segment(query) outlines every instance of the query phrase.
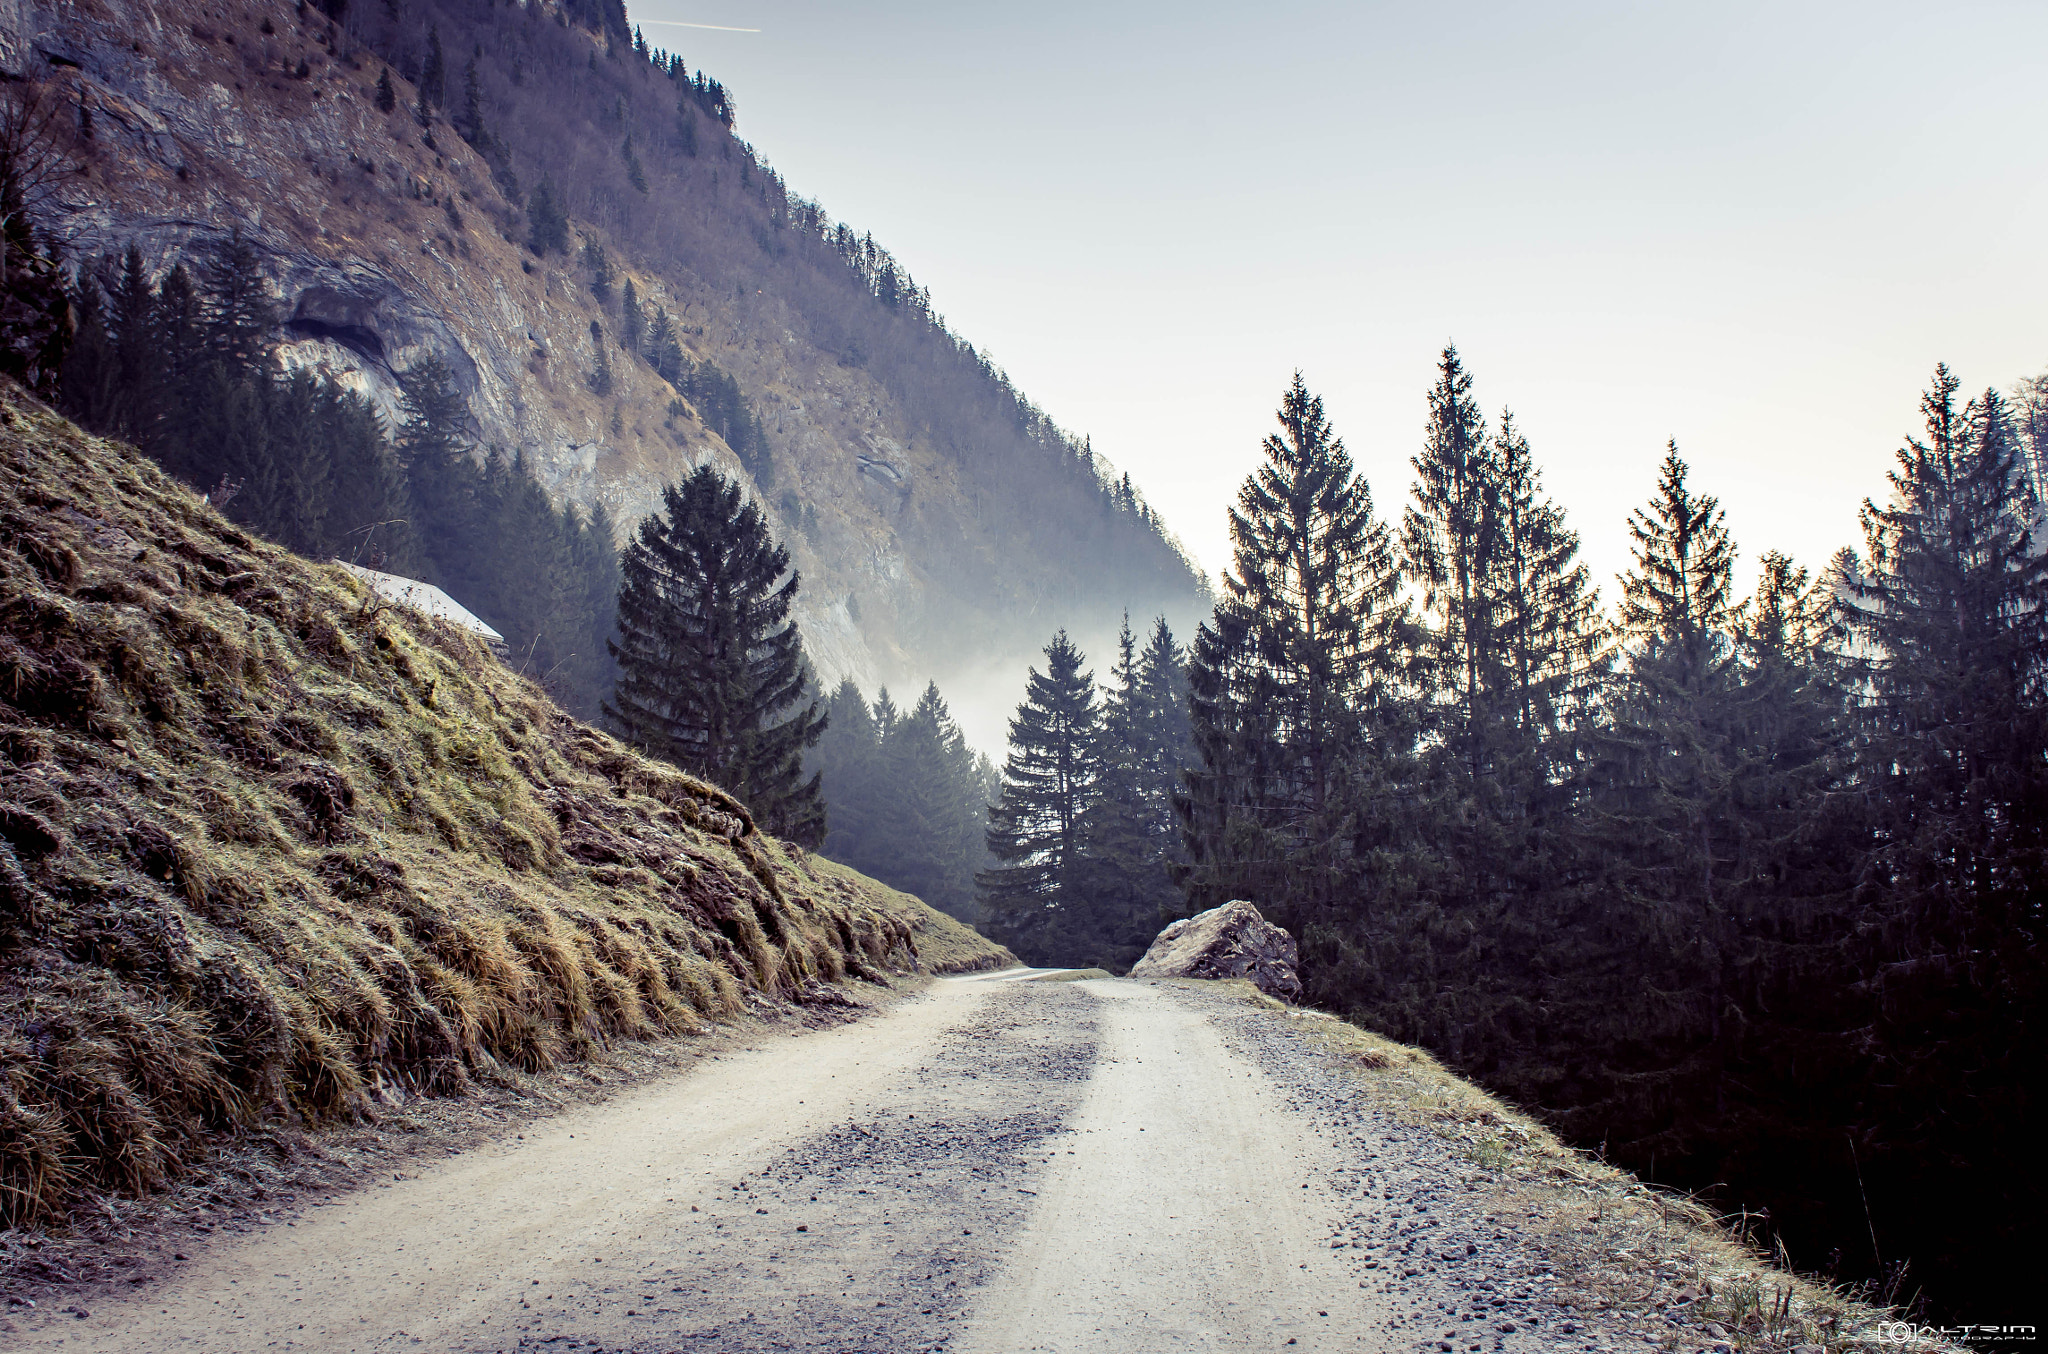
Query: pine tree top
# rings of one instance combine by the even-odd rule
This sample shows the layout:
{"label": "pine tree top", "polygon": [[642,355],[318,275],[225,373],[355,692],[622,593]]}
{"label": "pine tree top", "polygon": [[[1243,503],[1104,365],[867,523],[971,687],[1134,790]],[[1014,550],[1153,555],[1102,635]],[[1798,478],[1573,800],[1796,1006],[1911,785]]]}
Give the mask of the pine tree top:
{"label": "pine tree top", "polygon": [[1636,566],[1623,580],[1622,625],[1641,642],[1656,647],[1676,647],[1696,661],[1705,661],[1732,621],[1732,574],[1736,551],[1716,497],[1694,494],[1686,480],[1690,469],[1671,440],[1661,464],[1656,492],[1648,508],[1634,510],[1629,521]]}

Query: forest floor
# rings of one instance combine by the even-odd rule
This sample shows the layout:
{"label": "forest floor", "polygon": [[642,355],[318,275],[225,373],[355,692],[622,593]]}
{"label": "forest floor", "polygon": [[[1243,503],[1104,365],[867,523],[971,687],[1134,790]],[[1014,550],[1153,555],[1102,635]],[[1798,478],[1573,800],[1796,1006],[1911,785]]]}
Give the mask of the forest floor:
{"label": "forest floor", "polygon": [[14,1254],[1,1333],[10,1348],[127,1351],[843,1351],[1420,1350],[1443,1354],[1838,1349],[1875,1342],[1876,1314],[1770,1270],[1690,1206],[1559,1148],[1538,1128],[1411,1051],[1320,1016],[1281,1009],[1243,984],[1155,983],[1012,971],[938,980],[850,1022],[769,1006],[712,1034],[635,1052],[499,1101],[417,1106],[389,1122],[271,1156],[315,1165],[246,1171],[242,1191],[170,1198],[95,1235]]}

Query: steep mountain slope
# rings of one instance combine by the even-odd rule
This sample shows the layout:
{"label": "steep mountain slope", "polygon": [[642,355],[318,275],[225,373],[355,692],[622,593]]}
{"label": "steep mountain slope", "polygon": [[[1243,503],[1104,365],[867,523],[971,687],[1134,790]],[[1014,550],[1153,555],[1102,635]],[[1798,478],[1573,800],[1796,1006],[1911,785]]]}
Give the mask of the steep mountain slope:
{"label": "steep mountain slope", "polygon": [[1138,495],[1023,398],[989,362],[945,329],[927,297],[886,253],[793,194],[733,131],[730,94],[634,41],[618,5],[477,0],[329,1],[334,15],[288,0],[12,1],[0,6],[0,68],[38,78],[66,105],[65,149],[85,170],[65,185],[60,229],[77,260],[139,244],[153,270],[204,251],[236,228],[259,250],[285,324],[287,362],[316,368],[392,407],[397,376],[432,356],[446,363],[468,399],[479,442],[517,451],[556,496],[605,505],[623,530],[655,505],[661,486],[706,456],[750,475],[807,577],[800,618],[821,677],[917,683],[995,659],[1021,663],[1056,625],[1106,630],[1119,610],[1190,617],[1204,585]]}
{"label": "steep mountain slope", "polygon": [[819,983],[915,966],[994,967],[1009,956],[918,901],[766,838],[732,798],[572,720],[487,652],[478,636],[386,604],[350,573],[254,540],[126,447],[86,437],[0,378],[0,1229],[49,1220],[100,1191],[147,1191],[250,1123],[347,1118],[416,1092],[443,1093],[583,1056],[611,1041],[698,1030],[759,993],[835,1001]]}

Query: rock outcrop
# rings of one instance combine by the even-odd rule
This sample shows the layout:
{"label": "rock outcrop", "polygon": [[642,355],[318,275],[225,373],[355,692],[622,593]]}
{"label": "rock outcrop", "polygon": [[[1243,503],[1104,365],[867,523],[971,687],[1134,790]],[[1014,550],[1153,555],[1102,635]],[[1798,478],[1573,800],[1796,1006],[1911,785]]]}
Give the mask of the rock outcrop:
{"label": "rock outcrop", "polygon": [[1284,929],[1265,920],[1253,903],[1236,899],[1221,906],[1173,923],[1164,929],[1129,975],[1134,978],[1185,977],[1212,979],[1244,977],[1268,995],[1288,1002],[1298,998],[1303,988],[1297,973],[1298,953],[1295,939]]}

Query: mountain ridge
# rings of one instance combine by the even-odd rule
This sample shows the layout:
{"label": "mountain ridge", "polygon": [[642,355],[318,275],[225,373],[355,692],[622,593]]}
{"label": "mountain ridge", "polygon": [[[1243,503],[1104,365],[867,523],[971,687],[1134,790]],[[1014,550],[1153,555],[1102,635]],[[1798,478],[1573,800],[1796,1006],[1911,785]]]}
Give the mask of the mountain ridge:
{"label": "mountain ridge", "polygon": [[[789,189],[733,130],[730,92],[631,36],[621,8],[446,1],[323,11],[299,4],[9,1],[0,7],[0,70],[39,77],[68,108],[63,148],[84,170],[64,186],[60,230],[75,261],[138,246],[156,273],[239,232],[261,257],[280,315],[283,362],[315,370],[395,411],[399,374],[438,358],[468,400],[478,442],[516,453],[556,500],[605,506],[623,533],[657,503],[662,486],[709,458],[751,486],[806,576],[798,617],[822,680],[922,685],[996,662],[1020,669],[1056,626],[1106,634],[1124,609],[1188,622],[1206,606],[1206,582],[1131,484],[1024,398],[990,360],[951,332],[897,260]],[[683,393],[675,362],[743,392],[739,423]],[[621,346],[659,322],[675,337],[674,362]],[[562,215],[561,249],[533,248],[549,203]]]}

